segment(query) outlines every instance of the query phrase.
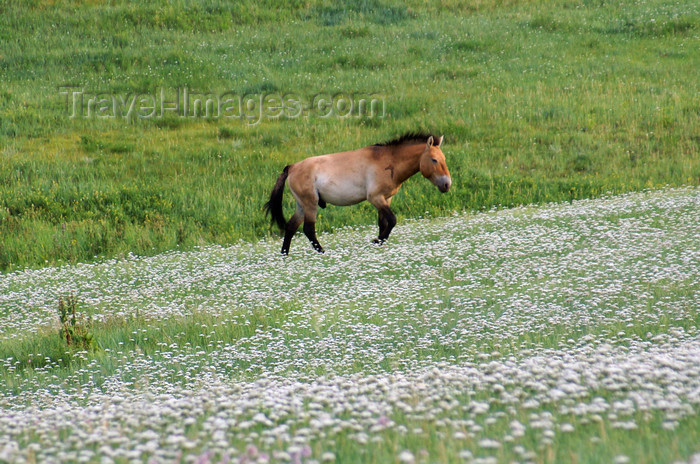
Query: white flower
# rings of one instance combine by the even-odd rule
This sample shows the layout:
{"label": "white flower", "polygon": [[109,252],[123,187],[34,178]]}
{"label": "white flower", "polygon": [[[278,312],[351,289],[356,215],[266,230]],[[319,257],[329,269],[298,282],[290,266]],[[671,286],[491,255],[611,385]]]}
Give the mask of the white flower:
{"label": "white flower", "polygon": [[471,460],[473,457],[473,453],[469,450],[461,450],[458,454],[459,457],[464,460]]}
{"label": "white flower", "polygon": [[501,447],[501,443],[498,441],[493,439],[485,438],[480,440],[478,444],[480,448],[491,449],[497,449]]}
{"label": "white flower", "polygon": [[403,463],[410,464],[415,462],[415,458],[413,454],[413,453],[408,450],[403,450],[398,456],[399,461]]}
{"label": "white flower", "polygon": [[573,425],[569,423],[564,423],[560,425],[560,429],[562,432],[569,433],[574,431],[575,429]]}

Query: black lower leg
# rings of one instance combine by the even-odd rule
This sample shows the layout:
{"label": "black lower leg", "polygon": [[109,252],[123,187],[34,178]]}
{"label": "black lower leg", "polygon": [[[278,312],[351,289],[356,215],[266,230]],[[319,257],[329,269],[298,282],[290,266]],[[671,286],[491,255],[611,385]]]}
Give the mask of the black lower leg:
{"label": "black lower leg", "polygon": [[[382,237],[382,232],[385,231],[388,226],[388,220],[384,209],[379,209],[378,214],[378,229],[379,227],[378,237]],[[386,241],[376,237],[373,241],[374,243],[379,244],[384,243]]]}
{"label": "black lower leg", "polygon": [[382,231],[388,226],[388,222],[386,217],[383,211],[379,211],[378,217],[378,221],[379,233],[381,234]]}
{"label": "black lower leg", "polygon": [[284,255],[288,255],[290,246],[291,240],[294,234],[293,231],[291,234],[288,230],[286,231],[285,232],[285,238],[284,236],[281,252]]}
{"label": "black lower leg", "polygon": [[291,241],[299,226],[298,222],[291,220],[286,223],[285,229],[285,234],[283,242],[281,253],[287,255],[289,251]]}
{"label": "black lower leg", "polygon": [[387,240],[393,228],[396,224],[396,218],[394,214],[388,206],[381,208],[379,215],[384,218],[384,227],[380,229],[378,240],[379,242],[383,242]]}
{"label": "black lower leg", "polygon": [[315,222],[305,222],[303,229],[305,234],[312,244],[314,249],[319,253],[323,253],[324,251],[318,240],[316,236],[315,227]]}

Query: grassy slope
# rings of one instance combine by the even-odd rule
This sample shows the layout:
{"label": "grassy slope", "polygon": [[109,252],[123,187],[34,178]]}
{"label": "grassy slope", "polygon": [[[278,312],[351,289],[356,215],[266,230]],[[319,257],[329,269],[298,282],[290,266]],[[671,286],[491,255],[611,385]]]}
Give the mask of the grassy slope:
{"label": "grassy slope", "polygon": [[[697,191],[649,193],[652,206],[639,206],[646,197],[577,203],[571,207],[531,208],[404,224],[399,229],[401,240],[379,249],[360,242],[367,230],[347,231],[328,237],[330,254],[320,257],[301,245],[284,263],[287,272],[280,275],[281,260],[270,252],[275,246],[268,242],[259,243],[256,250],[209,248],[193,253],[175,253],[144,260],[136,258],[122,263],[13,274],[15,295],[51,292],[67,287],[82,289],[83,310],[127,315],[107,318],[93,328],[95,347],[87,353],[65,348],[54,330],[0,340],[0,405],[13,409],[42,392],[63,392],[56,397],[77,410],[90,394],[98,395],[115,382],[126,383],[119,395],[132,394],[137,402],[141,390],[183,387],[207,395],[208,373],[215,372],[228,384],[251,385],[260,377],[301,378],[313,384],[344,375],[360,377],[404,372],[406,366],[439,364],[440,369],[463,365],[497,376],[491,362],[542,363],[540,375],[554,366],[561,353],[586,353],[599,359],[582,378],[600,378],[599,389],[587,388],[586,394],[526,407],[524,400],[539,391],[530,383],[517,394],[518,378],[498,379],[520,400],[512,402],[488,387],[461,389],[460,408],[478,401],[491,403],[489,414],[476,414],[476,423],[485,430],[466,440],[458,439],[437,418],[474,416],[466,409],[447,408],[431,419],[417,419],[394,408],[391,419],[411,430],[421,426],[423,433],[398,433],[393,426],[376,433],[382,440],[360,446],[350,430],[314,440],[315,457],[331,448],[342,462],[393,462],[401,449],[426,450],[433,461],[454,462],[464,448],[478,455],[494,455],[503,463],[517,458],[516,444],[534,452],[534,462],[612,462],[621,453],[634,462],[670,462],[697,453],[699,415],[691,413],[679,420],[672,431],[661,426],[666,416],[658,396],[653,401],[645,395],[659,391],[662,399],[692,402],[683,392],[697,380],[697,369],[687,371],[686,384],[676,383],[673,373],[681,370],[681,359],[652,353],[658,346],[696,344],[700,319],[697,304],[700,288],[691,260],[699,252],[693,226],[697,221]],[[633,431],[616,428],[613,410],[581,416],[560,412],[560,408],[601,398],[611,404],[626,399],[629,392],[642,391],[632,414],[622,416],[638,425]],[[482,450],[478,443],[484,437],[501,439],[509,434],[511,420],[534,424],[533,414],[553,414],[556,438],[547,444],[540,430],[530,426],[525,436],[496,450]],[[672,361],[641,384],[626,383],[620,373],[646,367],[626,364],[643,345],[649,359]],[[196,451],[205,452],[212,443],[202,422],[215,413],[205,410],[193,415],[199,420],[187,432],[198,440]],[[258,287],[259,309],[235,308],[249,291],[240,285],[238,272],[248,272],[253,287]],[[196,313],[183,317],[163,315],[161,305],[185,303],[213,313]],[[365,296],[352,301],[328,297],[336,287],[342,295],[356,286]],[[67,414],[63,444],[81,428]],[[536,386],[555,386],[559,378],[546,374]],[[21,446],[42,441],[28,432],[20,437]],[[242,451],[248,442],[233,434],[229,440]],[[122,433],[127,435],[142,425],[134,418]],[[571,422],[577,427],[573,433],[560,432],[559,425]],[[471,322],[485,320],[483,331],[469,330]],[[605,352],[621,350],[610,367]],[[501,412],[504,416],[491,425],[485,419]],[[137,291],[124,296],[124,282]],[[272,301],[264,285],[275,286]],[[161,318],[156,325],[141,316]],[[16,322],[11,313],[3,315],[5,321]],[[424,401],[419,392],[408,401]],[[647,400],[656,406],[645,412]],[[396,301],[388,306],[382,298]]]}
{"label": "grassy slope", "polygon": [[[0,154],[0,269],[5,270],[133,252],[147,254],[182,246],[252,240],[270,233],[261,206],[282,166],[310,155],[354,148],[386,139],[407,130],[425,129],[447,134],[445,149],[454,178],[453,193],[439,197],[431,186],[417,179],[409,181],[393,204],[399,217],[444,214],[453,210],[565,200],[664,185],[696,184],[700,181],[698,81],[700,18],[696,1],[648,1],[638,2],[537,1],[533,2],[446,2],[439,8],[416,2],[408,10],[388,2],[286,3],[282,11],[270,1],[233,6],[211,0],[194,4],[157,2],[148,5],[26,2],[2,5],[0,19]],[[249,93],[292,92],[307,96],[320,92],[380,92],[387,100],[386,119],[320,118],[265,120],[253,127],[239,120],[68,120],[57,87],[69,83],[122,95],[161,87]],[[318,227],[326,231],[347,224],[375,222],[370,206],[323,210]]]}

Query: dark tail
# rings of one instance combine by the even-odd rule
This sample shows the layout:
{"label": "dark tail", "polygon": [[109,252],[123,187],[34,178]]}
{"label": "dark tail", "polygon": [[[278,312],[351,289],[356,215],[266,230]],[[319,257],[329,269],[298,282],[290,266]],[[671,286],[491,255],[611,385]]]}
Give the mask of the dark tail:
{"label": "dark tail", "polygon": [[281,230],[284,231],[286,222],[284,218],[282,207],[282,202],[285,182],[288,176],[289,165],[284,168],[282,173],[278,178],[270,196],[270,200],[264,205],[267,211],[271,216],[271,220],[272,224],[276,223]]}

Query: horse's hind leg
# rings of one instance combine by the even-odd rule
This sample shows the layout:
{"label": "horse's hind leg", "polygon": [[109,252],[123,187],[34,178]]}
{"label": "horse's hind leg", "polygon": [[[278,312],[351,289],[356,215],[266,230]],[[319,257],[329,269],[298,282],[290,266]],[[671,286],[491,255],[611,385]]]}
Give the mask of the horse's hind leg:
{"label": "horse's hind leg", "polygon": [[324,249],[320,244],[317,238],[315,229],[316,217],[316,204],[314,204],[313,208],[305,209],[304,212],[304,223],[303,230],[305,234],[312,244],[313,248],[320,253],[324,253]]}
{"label": "horse's hind leg", "polygon": [[297,212],[303,215],[304,226],[303,231],[312,244],[313,248],[319,253],[323,253],[324,251],[316,236],[315,226],[318,206],[320,201],[320,196],[313,183],[311,173],[306,169],[298,169],[290,174],[289,181],[289,187],[297,202],[298,207]]}
{"label": "horse's hind leg", "polygon": [[302,207],[303,211],[304,224],[303,229],[304,233],[312,244],[313,248],[320,253],[324,253],[324,249],[320,244],[317,238],[315,228],[317,213],[317,207],[319,199],[318,195],[315,191],[314,193],[301,198],[303,201]]}
{"label": "horse's hind leg", "polygon": [[297,208],[294,214],[286,224],[285,227],[285,234],[282,247],[281,253],[284,255],[288,255],[291,241],[294,235],[295,234],[304,218],[304,214],[301,205],[297,204]]}

